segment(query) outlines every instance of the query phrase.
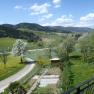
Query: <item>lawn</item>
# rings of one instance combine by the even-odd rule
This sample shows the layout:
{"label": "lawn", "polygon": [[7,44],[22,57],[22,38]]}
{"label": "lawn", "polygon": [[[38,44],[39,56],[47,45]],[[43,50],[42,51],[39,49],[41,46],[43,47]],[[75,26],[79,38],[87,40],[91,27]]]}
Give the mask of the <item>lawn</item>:
{"label": "lawn", "polygon": [[20,64],[19,61],[20,63],[20,58],[18,57],[8,56],[8,60],[6,66],[6,68],[5,68],[3,63],[2,62],[0,57],[0,80],[2,80],[14,74],[24,67],[25,67],[25,64]]}

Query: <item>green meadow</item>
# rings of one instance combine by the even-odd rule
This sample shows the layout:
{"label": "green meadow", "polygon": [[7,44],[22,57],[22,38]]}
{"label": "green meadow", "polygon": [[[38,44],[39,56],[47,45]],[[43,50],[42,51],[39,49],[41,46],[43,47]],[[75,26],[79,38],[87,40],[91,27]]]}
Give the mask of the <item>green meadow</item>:
{"label": "green meadow", "polygon": [[9,55],[7,58],[7,62],[5,67],[0,57],[0,81],[16,73],[21,69],[25,67],[25,64],[21,64],[20,61],[20,57],[16,57]]}
{"label": "green meadow", "polygon": [[13,38],[0,38],[0,49],[5,49],[10,48],[10,50],[13,46],[13,43],[15,43],[15,39]]}

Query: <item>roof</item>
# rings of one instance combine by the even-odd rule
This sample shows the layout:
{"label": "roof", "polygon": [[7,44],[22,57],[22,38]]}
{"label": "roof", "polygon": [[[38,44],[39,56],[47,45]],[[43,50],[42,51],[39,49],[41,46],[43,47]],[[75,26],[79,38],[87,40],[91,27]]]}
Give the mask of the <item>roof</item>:
{"label": "roof", "polygon": [[53,59],[49,59],[52,60],[61,60],[58,58],[51,58]]}

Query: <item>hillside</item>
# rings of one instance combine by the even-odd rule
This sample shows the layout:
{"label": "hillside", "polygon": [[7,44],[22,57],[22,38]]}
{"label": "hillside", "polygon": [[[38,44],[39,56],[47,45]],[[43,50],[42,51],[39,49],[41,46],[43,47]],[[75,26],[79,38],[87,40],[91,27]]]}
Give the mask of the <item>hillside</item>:
{"label": "hillside", "polygon": [[18,29],[19,28],[21,28],[28,29],[38,31],[52,32],[61,32],[65,33],[74,32],[88,32],[93,31],[93,29],[86,27],[70,27],[56,26],[42,26],[38,24],[32,23],[20,23],[14,26]]}
{"label": "hillside", "polygon": [[0,25],[0,38],[3,37],[7,37],[19,39],[25,39],[29,41],[36,41],[40,39],[39,36],[38,36],[31,32],[21,32],[21,31],[16,29],[15,26],[7,24],[3,25]]}

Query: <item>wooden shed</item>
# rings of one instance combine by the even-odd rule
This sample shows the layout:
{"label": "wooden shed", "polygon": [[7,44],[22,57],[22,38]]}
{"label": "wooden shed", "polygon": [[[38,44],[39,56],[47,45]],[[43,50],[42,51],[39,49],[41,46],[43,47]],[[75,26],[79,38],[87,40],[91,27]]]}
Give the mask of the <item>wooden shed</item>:
{"label": "wooden shed", "polygon": [[51,60],[50,58],[51,64],[56,64],[57,65],[60,61],[60,59],[58,58],[52,58]]}

